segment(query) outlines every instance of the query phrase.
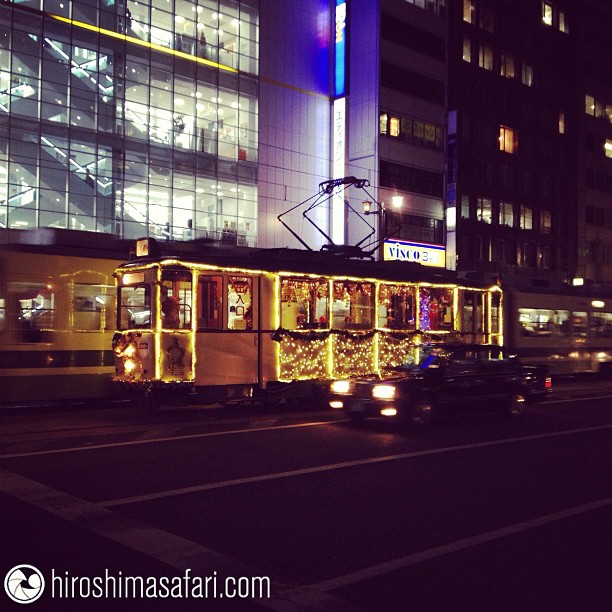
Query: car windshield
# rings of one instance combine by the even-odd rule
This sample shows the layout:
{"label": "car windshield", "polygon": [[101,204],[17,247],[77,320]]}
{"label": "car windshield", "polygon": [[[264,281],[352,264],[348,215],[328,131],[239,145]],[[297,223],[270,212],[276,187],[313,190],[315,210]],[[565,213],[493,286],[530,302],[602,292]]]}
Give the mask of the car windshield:
{"label": "car windshield", "polygon": [[447,351],[439,347],[428,345],[422,345],[414,349],[403,364],[396,369],[412,371],[419,370],[435,369],[440,367],[440,365],[446,361],[449,355]]}

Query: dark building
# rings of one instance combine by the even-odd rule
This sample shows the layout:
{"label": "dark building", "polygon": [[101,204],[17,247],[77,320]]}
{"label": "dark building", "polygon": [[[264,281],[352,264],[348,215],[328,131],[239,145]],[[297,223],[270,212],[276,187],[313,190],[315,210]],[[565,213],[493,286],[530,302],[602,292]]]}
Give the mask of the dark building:
{"label": "dark building", "polygon": [[524,0],[456,0],[449,5],[449,34],[447,220],[448,246],[456,245],[458,271],[502,280],[518,286],[551,287],[581,279],[587,284],[612,282],[612,51],[605,25],[612,22],[612,5],[596,0],[577,3]]}

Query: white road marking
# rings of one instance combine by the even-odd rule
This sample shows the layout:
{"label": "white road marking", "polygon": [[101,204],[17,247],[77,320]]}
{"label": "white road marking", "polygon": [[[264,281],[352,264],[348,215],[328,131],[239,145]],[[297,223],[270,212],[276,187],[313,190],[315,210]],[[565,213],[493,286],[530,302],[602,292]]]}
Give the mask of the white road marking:
{"label": "white road marking", "polygon": [[311,588],[326,592],[339,588],[344,587],[400,569],[426,561],[434,559],[525,531],[573,517],[612,505],[612,497],[602,499],[584,504],[501,528],[493,530],[447,544],[402,557],[312,585]]}
{"label": "white road marking", "polygon": [[168,436],[155,438],[139,439],[129,441],[63,448],[50,450],[15,453],[0,455],[0,459],[27,457],[58,454],[72,452],[88,451],[109,448],[165,442],[232,435],[287,429],[299,428],[332,424],[342,422],[346,422],[346,420],[332,420],[328,421],[303,423],[287,425],[269,426],[256,428],[227,430],[223,431],[173,436]]}
{"label": "white road marking", "polygon": [[174,489],[147,494],[98,502],[100,506],[107,507],[155,500],[170,497],[241,485],[331,471],[381,463],[449,453],[536,440],[612,429],[612,424],[554,432],[497,440],[440,448],[367,458],[344,462],[261,475]]}
{"label": "white road marking", "polygon": [[[80,528],[85,529],[162,562],[182,572],[191,568],[193,575],[204,578],[216,572],[219,576],[242,577],[259,577],[267,575],[242,562],[187,539],[120,515],[17,474],[0,468],[0,491],[43,510]],[[292,612],[318,610],[332,610],[340,612],[356,612],[356,607],[319,590],[308,589],[299,583],[270,575],[272,599],[255,599],[258,605],[279,612]]]}

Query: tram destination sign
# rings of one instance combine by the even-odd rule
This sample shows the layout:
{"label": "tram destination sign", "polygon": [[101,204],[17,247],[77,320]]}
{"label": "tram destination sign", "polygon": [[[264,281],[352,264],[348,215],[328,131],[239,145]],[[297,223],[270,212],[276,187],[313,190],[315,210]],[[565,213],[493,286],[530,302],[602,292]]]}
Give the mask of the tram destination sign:
{"label": "tram destination sign", "polygon": [[426,266],[445,267],[445,247],[441,245],[402,241],[398,240],[386,240],[384,244],[384,260],[395,260],[419,263]]}

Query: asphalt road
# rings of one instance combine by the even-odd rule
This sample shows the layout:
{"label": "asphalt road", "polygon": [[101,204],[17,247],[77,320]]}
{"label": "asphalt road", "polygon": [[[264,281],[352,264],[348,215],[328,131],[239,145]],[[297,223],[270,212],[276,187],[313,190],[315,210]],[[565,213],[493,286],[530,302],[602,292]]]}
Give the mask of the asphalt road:
{"label": "asphalt road", "polygon": [[[31,609],[78,610],[250,610],[489,611],[555,611],[598,612],[612,608],[612,383],[559,384],[552,399],[513,423],[494,414],[442,419],[431,431],[416,433],[385,421],[350,422],[331,410],[249,408],[224,411],[205,408],[169,409],[152,415],[130,408],[0,413],[0,515],[3,520],[0,577],[10,576],[24,598],[37,592],[35,578],[9,571],[23,563],[41,571],[47,585]],[[126,578],[142,577],[149,598],[129,597]],[[0,609],[22,609],[0,590]]]}

